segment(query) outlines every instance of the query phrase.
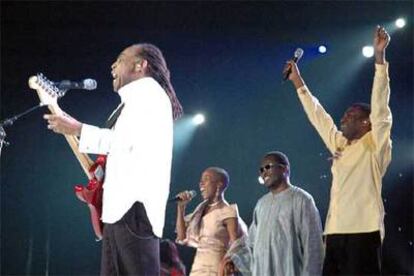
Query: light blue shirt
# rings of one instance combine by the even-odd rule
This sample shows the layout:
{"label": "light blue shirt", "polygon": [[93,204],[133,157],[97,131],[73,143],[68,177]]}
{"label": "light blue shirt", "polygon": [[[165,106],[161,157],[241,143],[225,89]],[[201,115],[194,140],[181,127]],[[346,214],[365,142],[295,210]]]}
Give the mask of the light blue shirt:
{"label": "light blue shirt", "polygon": [[322,227],[319,213],[316,207],[312,196],[305,191],[295,186],[290,186],[288,189],[276,194],[270,192],[263,196],[258,202],[254,210],[253,221],[249,229],[248,241],[247,244],[252,250],[252,256],[251,271],[253,276],[321,275],[322,271],[323,259]]}

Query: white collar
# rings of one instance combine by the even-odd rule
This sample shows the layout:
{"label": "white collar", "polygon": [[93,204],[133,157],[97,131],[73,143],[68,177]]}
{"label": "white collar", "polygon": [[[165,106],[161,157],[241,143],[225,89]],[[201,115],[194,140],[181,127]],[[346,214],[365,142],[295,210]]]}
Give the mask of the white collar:
{"label": "white collar", "polygon": [[132,91],[135,91],[136,89],[140,89],[140,87],[142,87],[150,80],[156,81],[151,77],[144,77],[139,79],[138,79],[131,82],[121,87],[118,91],[119,96],[121,97],[121,101],[124,102],[126,102],[129,97],[130,97],[131,93],[136,93]]}

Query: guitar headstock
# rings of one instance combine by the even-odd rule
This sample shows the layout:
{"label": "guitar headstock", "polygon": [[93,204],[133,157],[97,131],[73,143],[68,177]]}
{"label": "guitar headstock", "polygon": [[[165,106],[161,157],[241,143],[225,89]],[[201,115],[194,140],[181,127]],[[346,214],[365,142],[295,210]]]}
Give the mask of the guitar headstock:
{"label": "guitar headstock", "polygon": [[53,106],[57,106],[57,100],[64,95],[65,91],[60,90],[54,85],[52,81],[48,80],[42,73],[39,73],[35,76],[31,76],[28,81],[29,85],[29,87],[36,90],[38,94],[41,103],[45,105]]}

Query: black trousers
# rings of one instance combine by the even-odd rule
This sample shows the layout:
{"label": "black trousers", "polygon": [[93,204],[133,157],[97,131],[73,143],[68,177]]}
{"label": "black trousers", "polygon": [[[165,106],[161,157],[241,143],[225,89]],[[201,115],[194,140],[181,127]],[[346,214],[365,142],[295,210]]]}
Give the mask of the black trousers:
{"label": "black trousers", "polygon": [[142,203],[136,202],[118,222],[104,225],[102,245],[101,275],[146,275],[151,276],[160,274],[159,240],[154,234],[150,223],[146,214],[145,208]]}
{"label": "black trousers", "polygon": [[326,236],[326,251],[323,269],[323,275],[381,275],[381,241],[379,231],[375,231],[377,232],[352,234],[335,234]]}

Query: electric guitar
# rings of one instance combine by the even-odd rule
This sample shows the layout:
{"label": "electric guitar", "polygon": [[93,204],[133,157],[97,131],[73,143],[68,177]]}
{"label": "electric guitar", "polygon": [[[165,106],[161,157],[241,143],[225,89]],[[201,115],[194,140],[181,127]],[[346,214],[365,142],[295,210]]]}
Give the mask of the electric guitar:
{"label": "electric guitar", "polygon": [[[89,180],[87,185],[77,185],[74,187],[75,193],[78,199],[86,203],[90,210],[91,220],[96,239],[98,241],[102,239],[103,231],[103,224],[101,220],[102,208],[102,203],[104,172],[106,157],[105,155],[99,155],[94,162],[87,154],[79,152],[79,141],[77,137],[72,135],[64,135],[72,150]],[[29,87],[37,91],[41,104],[47,105],[52,114],[60,115],[64,115],[64,113],[58,105],[57,100],[64,95],[64,91],[59,90],[51,81],[46,78],[43,74],[40,73],[35,76],[31,76],[29,79]]]}

